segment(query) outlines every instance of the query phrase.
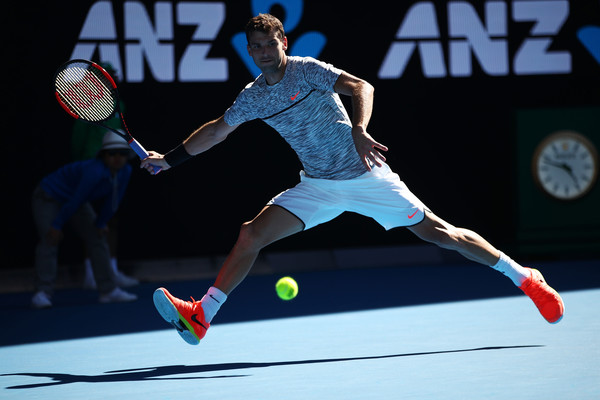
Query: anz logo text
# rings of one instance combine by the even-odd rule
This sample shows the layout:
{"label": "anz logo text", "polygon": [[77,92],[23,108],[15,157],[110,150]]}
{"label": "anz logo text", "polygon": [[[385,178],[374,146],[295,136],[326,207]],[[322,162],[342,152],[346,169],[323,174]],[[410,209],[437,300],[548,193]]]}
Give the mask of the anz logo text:
{"label": "anz logo text", "polygon": [[[446,9],[448,33],[442,41],[435,5],[430,1],[417,2],[409,8],[383,61],[378,74],[380,79],[396,79],[402,76],[414,53],[418,53],[422,72],[426,78],[467,77],[472,76],[472,63],[475,59],[484,73],[490,76],[522,75],[571,74],[571,54],[565,50],[550,50],[553,41],[569,16],[569,2],[565,0],[533,1],[528,0],[520,1],[487,1],[483,4],[484,14],[482,22],[472,4],[465,1],[448,1]],[[509,32],[508,28],[509,16],[515,22],[531,25],[528,36],[523,39],[511,60],[509,56],[508,40]]]}
{"label": "anz logo text", "polygon": [[[424,78],[472,77],[473,63],[478,63],[484,74],[491,76],[561,74],[571,74],[571,53],[564,49],[553,49],[552,44],[569,16],[569,2],[565,0],[521,0],[505,1],[494,0],[482,2],[482,16],[469,1],[418,1],[411,5],[404,15],[398,15],[399,27],[386,52],[380,56],[381,64],[374,66],[380,79],[388,80],[402,78],[408,64],[418,62]],[[224,82],[229,80],[229,58],[208,56],[214,45],[224,46],[224,41],[215,42],[226,20],[226,4],[222,2],[158,1],[148,7],[139,1],[122,2],[122,24],[118,28],[112,1],[101,0],[92,4],[83,23],[78,39],[71,54],[71,58],[95,59],[112,64],[117,71],[121,80],[128,82],[142,82],[146,80],[145,71],[149,71],[156,82]],[[276,4],[285,10],[284,29],[289,33],[300,25],[304,9],[303,0],[250,0],[252,13],[268,12]],[[296,35],[288,54],[318,58],[327,43],[326,33],[311,31]],[[231,37],[226,44],[234,50],[252,75],[257,76],[260,72],[247,54],[245,33],[239,32]],[[517,48],[509,52],[509,23],[525,23],[529,30]],[[193,27],[193,33],[186,44],[174,36],[176,25]],[[440,32],[439,18],[447,18],[447,32]],[[175,41],[179,46],[186,45],[183,54],[175,56]]]}
{"label": "anz logo text", "polygon": [[[96,54],[101,62],[109,62],[118,72],[119,78],[127,82],[143,82],[146,78],[144,74],[146,64],[155,81],[161,82],[226,82],[229,77],[229,62],[227,58],[210,57],[209,53],[226,19],[226,7],[224,2],[181,2],[157,1],[153,7],[154,22],[150,17],[145,5],[138,1],[127,1],[123,3],[123,38],[119,38],[112,1],[97,1],[89,9],[77,42],[71,54],[71,58],[93,59]],[[268,12],[276,4],[284,9],[286,18],[283,22],[286,32],[292,32],[301,21],[304,0],[251,0],[253,14]],[[326,43],[325,35],[319,32],[307,32],[298,36],[289,51],[289,55],[297,55],[318,57]],[[231,45],[245,64],[251,74],[257,76],[260,72],[247,54],[245,33],[241,32],[231,37]],[[181,57],[177,61],[175,54],[175,24],[194,27],[194,32]],[[119,44],[124,42],[124,48]]]}

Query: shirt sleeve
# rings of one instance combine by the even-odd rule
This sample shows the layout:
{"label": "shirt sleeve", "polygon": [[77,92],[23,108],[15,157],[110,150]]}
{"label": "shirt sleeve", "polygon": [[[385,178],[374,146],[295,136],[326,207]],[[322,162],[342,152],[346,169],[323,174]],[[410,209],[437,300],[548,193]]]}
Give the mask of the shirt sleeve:
{"label": "shirt sleeve", "polygon": [[249,84],[238,96],[230,108],[225,111],[224,118],[225,122],[230,126],[234,126],[253,120],[257,118],[256,109],[255,105],[253,106],[251,91],[252,84]]}
{"label": "shirt sleeve", "polygon": [[343,72],[344,71],[330,64],[310,57],[305,57],[303,60],[303,68],[305,80],[313,87],[316,89],[327,91],[333,91],[336,81]]}

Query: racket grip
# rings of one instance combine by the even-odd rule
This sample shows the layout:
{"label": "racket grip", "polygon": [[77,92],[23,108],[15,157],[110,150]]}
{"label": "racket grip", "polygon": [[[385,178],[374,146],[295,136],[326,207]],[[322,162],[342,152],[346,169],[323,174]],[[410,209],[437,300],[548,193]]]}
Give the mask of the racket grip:
{"label": "racket grip", "polygon": [[[144,148],[136,139],[132,138],[131,139],[131,140],[128,144],[134,151],[138,156],[142,160],[148,157],[150,155],[149,154]],[[153,165],[154,174],[156,175],[157,174],[161,171],[161,167],[155,166]]]}

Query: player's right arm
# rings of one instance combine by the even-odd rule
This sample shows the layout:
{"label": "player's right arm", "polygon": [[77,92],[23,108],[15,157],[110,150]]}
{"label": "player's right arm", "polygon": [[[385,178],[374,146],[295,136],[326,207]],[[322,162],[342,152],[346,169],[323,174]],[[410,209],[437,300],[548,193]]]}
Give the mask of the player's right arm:
{"label": "player's right arm", "polygon": [[[182,144],[165,155],[152,151],[149,152],[149,157],[141,161],[141,167],[153,174],[154,166],[158,166],[165,170],[182,162],[189,158],[208,150],[217,144],[225,140],[229,134],[235,130],[239,125],[230,126],[225,121],[223,115],[217,119],[209,122],[203,125],[192,133]],[[168,162],[171,161],[172,165]]]}

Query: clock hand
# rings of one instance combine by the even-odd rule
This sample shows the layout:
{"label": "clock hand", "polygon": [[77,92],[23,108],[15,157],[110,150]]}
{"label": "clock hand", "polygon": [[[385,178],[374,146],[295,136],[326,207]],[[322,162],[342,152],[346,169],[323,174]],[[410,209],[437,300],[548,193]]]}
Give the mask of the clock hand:
{"label": "clock hand", "polygon": [[563,169],[573,180],[577,188],[579,189],[579,184],[578,180],[576,176],[573,172],[573,169],[569,164],[565,163],[558,163],[552,162],[548,160],[543,161],[549,165],[557,167]]}
{"label": "clock hand", "polygon": [[548,165],[562,169],[572,178],[575,183],[575,184],[579,189],[579,185],[578,180],[573,171],[572,167],[566,163],[561,163],[553,161],[548,159],[544,159],[543,162]]}
{"label": "clock hand", "polygon": [[544,159],[543,162],[548,165],[556,167],[564,170],[568,172],[572,169],[565,163],[560,163],[556,162],[546,159]]}
{"label": "clock hand", "polygon": [[564,168],[568,174],[573,180],[575,184],[575,185],[579,190],[579,185],[578,180],[573,171],[572,167],[566,164],[564,164]]}

